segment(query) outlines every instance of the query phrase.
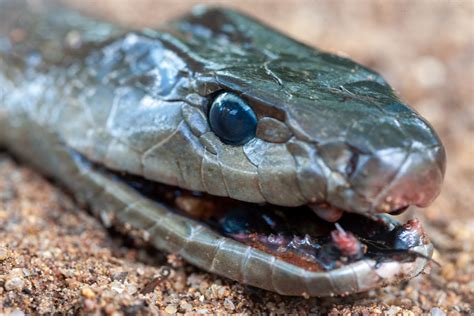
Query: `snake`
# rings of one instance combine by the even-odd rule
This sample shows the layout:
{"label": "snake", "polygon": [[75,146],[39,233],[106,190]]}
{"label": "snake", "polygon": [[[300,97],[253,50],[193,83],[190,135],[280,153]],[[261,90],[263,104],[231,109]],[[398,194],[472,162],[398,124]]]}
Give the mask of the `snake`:
{"label": "snake", "polygon": [[50,2],[2,1],[0,8],[0,146],[10,154],[34,167],[73,195],[78,203],[85,203],[107,228],[119,226],[136,231],[157,250],[177,254],[189,263],[207,271],[251,286],[289,296],[331,296],[357,293],[410,279],[424,271],[431,261],[433,246],[418,219],[400,223],[393,216],[412,206],[427,207],[441,191],[446,162],[445,148],[434,129],[420,114],[400,100],[389,84],[376,72],[348,58],[320,50],[297,41],[251,17],[227,8],[196,6],[187,14],[157,28],[132,29],[85,15]]}

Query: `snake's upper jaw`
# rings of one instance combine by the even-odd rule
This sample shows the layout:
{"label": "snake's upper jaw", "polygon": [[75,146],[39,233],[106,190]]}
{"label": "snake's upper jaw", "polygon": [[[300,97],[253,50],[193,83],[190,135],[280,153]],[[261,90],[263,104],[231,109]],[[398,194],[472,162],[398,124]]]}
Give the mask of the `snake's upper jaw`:
{"label": "snake's upper jaw", "polygon": [[[444,176],[446,155],[443,146],[419,146],[415,144],[407,151],[388,150],[373,156],[359,158],[355,171],[350,179],[351,187],[356,192],[355,197],[362,197],[368,201],[361,213],[396,213],[410,206],[426,207],[439,195]],[[342,202],[348,204],[338,206],[344,209],[351,210],[350,202],[351,198],[348,193],[347,199]],[[355,209],[356,213],[362,211]]]}
{"label": "snake's upper jaw", "polygon": [[444,176],[446,155],[443,146],[412,148],[408,153],[389,184],[376,196],[372,203],[372,211],[381,212],[391,212],[411,205],[415,205],[421,207],[426,207],[439,195]]}
{"label": "snake's upper jaw", "polygon": [[[446,154],[443,145],[433,129],[422,118],[398,119],[389,118],[382,122],[362,125],[357,128],[350,129],[345,136],[310,145],[312,150],[296,150],[299,143],[294,141],[289,148],[297,164],[298,184],[307,202],[322,218],[334,221],[340,217],[340,210],[366,215],[397,212],[409,206],[426,207],[439,195],[444,177],[446,162]],[[314,138],[318,133],[307,128],[306,133],[312,132]],[[330,208],[320,206],[321,201],[328,204]],[[324,196],[317,195],[324,191]]]}
{"label": "snake's upper jaw", "polygon": [[[318,152],[328,149],[320,161],[324,163],[329,171],[321,172],[316,168],[300,168],[302,174],[298,176],[299,183],[310,198],[319,192],[320,188],[314,185],[317,181],[311,179],[321,179],[323,174],[329,174],[325,178],[327,182],[325,199],[308,199],[307,205],[321,218],[330,222],[335,222],[340,219],[345,212],[354,213],[369,216],[382,213],[399,214],[410,206],[426,207],[437,197],[440,191],[445,170],[445,152],[443,146],[421,146],[415,143],[408,150],[399,148],[391,148],[380,150],[375,153],[365,153],[360,150],[352,153],[345,144],[333,144],[321,148]],[[336,146],[342,148],[335,151]],[[319,159],[314,156],[312,160]],[[332,151],[332,155],[327,153]]]}

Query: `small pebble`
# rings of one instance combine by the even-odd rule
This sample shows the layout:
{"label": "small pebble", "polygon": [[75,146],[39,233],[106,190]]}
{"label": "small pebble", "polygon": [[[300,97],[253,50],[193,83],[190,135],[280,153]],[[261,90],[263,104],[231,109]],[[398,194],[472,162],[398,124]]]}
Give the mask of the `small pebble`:
{"label": "small pebble", "polygon": [[403,310],[400,307],[396,306],[391,306],[385,313],[385,315],[390,316],[395,316]]}
{"label": "small pebble", "polygon": [[121,282],[125,281],[128,275],[128,272],[124,271],[125,272],[119,272],[112,275],[112,280],[116,281],[120,281]]}
{"label": "small pebble", "polygon": [[169,314],[175,314],[177,311],[177,306],[175,305],[169,305],[165,308],[165,312]]}
{"label": "small pebble", "polygon": [[16,291],[20,291],[23,289],[25,281],[20,277],[13,277],[11,278],[6,280],[4,287],[7,291],[16,290]]}
{"label": "small pebble", "polygon": [[456,265],[458,269],[459,268],[463,269],[467,267],[467,266],[471,261],[471,255],[467,253],[461,253],[458,257],[456,261]]}
{"label": "small pebble", "polygon": [[0,261],[3,261],[8,258],[8,252],[7,248],[3,247],[0,247]]}
{"label": "small pebble", "polygon": [[192,304],[189,303],[183,300],[180,303],[180,308],[185,311],[187,312],[191,312],[193,308]]}
{"label": "small pebble", "polygon": [[419,83],[425,88],[432,88],[440,85],[444,83],[446,79],[446,71],[444,66],[437,58],[430,56],[425,56],[418,59],[415,64],[413,70],[415,76]]}
{"label": "small pebble", "polygon": [[116,311],[116,309],[114,305],[112,304],[107,304],[104,309],[105,313],[108,315],[114,315],[114,314]]}
{"label": "small pebble", "polygon": [[443,267],[441,272],[443,277],[447,279],[448,280],[452,280],[456,275],[456,270],[453,264],[449,263],[444,266]]}
{"label": "small pebble", "polygon": [[224,301],[224,306],[227,310],[231,310],[231,311],[235,310],[235,306],[233,302],[228,298],[225,298]]}
{"label": "small pebble", "polygon": [[85,311],[92,311],[96,309],[96,305],[95,301],[94,301],[90,299],[85,299],[84,302],[84,307]]}
{"label": "small pebble", "polygon": [[87,287],[83,287],[81,291],[81,295],[86,298],[91,299],[95,297],[95,295],[94,291]]}
{"label": "small pebble", "polygon": [[434,316],[444,316],[447,314],[439,308],[437,307],[435,307],[431,309],[431,315]]}
{"label": "small pebble", "polygon": [[111,290],[115,291],[116,293],[121,294],[125,289],[124,285],[121,282],[117,281],[113,281],[110,285]]}

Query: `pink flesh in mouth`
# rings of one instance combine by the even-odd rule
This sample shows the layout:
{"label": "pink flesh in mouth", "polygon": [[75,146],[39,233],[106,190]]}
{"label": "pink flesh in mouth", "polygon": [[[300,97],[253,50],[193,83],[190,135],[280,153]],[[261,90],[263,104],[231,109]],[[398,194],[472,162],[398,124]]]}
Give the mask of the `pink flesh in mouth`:
{"label": "pink flesh in mouth", "polygon": [[317,215],[322,219],[329,222],[335,222],[339,220],[342,216],[343,215],[343,211],[339,209],[332,208],[329,206],[319,204],[317,205],[309,205],[309,206],[314,212]]}

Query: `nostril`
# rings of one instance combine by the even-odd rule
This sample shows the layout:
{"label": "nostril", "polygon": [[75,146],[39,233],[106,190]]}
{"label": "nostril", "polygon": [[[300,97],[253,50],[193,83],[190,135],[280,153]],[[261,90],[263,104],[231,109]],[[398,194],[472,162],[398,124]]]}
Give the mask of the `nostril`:
{"label": "nostril", "polygon": [[359,160],[359,155],[358,153],[353,151],[349,160],[346,166],[345,171],[346,174],[349,179],[354,173],[357,167]]}

